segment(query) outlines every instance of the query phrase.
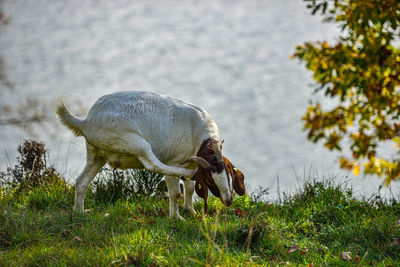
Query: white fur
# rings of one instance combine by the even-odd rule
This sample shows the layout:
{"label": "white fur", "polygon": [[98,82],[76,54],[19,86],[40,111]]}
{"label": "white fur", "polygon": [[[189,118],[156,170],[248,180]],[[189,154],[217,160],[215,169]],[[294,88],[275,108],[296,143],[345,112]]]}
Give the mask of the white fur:
{"label": "white fur", "polygon": [[228,182],[228,178],[225,171],[220,172],[222,173],[211,172],[212,176],[212,177],[220,192],[221,196],[221,201],[226,205],[230,206],[230,205],[232,202],[232,195],[229,186]]}
{"label": "white fur", "polygon": [[[62,122],[78,136],[84,136],[87,143],[87,165],[76,181],[76,189],[74,210],[80,212],[84,211],[84,199],[88,186],[95,176],[107,162],[113,168],[143,168],[158,173],[165,174],[170,198],[170,217],[180,218],[178,210],[177,197],[179,193],[179,177],[191,178],[195,172],[195,166],[188,164],[183,167],[179,164],[197,153],[203,141],[209,138],[220,140],[218,128],[207,112],[201,108],[183,101],[154,93],[141,91],[131,91],[129,92],[119,92],[101,97],[91,108],[86,119],[79,119],[70,114],[62,102],[58,107],[57,112]],[[185,181],[185,209],[195,213],[192,202],[193,188],[193,181]],[[226,200],[230,196],[225,193],[229,190],[226,179],[224,184],[221,177],[218,187]]]}

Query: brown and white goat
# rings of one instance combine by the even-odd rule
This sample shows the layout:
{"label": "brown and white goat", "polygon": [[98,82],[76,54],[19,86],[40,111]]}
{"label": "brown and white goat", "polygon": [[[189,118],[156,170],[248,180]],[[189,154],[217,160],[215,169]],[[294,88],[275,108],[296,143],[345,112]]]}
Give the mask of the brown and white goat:
{"label": "brown and white goat", "polygon": [[194,189],[200,197],[205,198],[205,210],[207,210],[207,203],[208,189],[222,201],[226,206],[232,205],[232,192],[230,184],[231,178],[234,190],[241,196],[245,191],[243,174],[232,165],[227,159],[222,156],[222,144],[216,124],[204,109],[183,101],[154,93],[142,91],[130,91],[128,92],[119,92],[101,97],[90,109],[85,119],[80,119],[70,114],[62,102],[58,107],[57,113],[63,124],[71,130],[77,136],[84,136],[86,140],[87,154],[87,162],[85,168],[76,180],[75,202],[74,210],[81,213],[84,209],[84,198],[89,184],[107,162],[111,167],[120,169],[133,168],[138,169],[142,168],[165,175],[170,201],[170,217],[181,218],[178,211],[179,179],[183,176],[185,190],[184,205],[185,209],[194,214],[192,199]]}
{"label": "brown and white goat", "polygon": [[[230,195],[230,199],[222,202],[229,207],[232,203],[232,190],[230,186],[230,181],[232,178],[232,184],[235,192],[241,195],[245,194],[244,177],[243,173],[234,166],[227,158],[222,156],[222,142],[219,142],[213,139],[204,140],[197,154],[199,166],[197,171],[192,179],[196,181],[195,188],[197,195],[204,199],[204,212],[206,213],[208,208],[207,203],[208,193],[209,189],[213,195],[222,199],[222,194],[226,195]],[[223,185],[219,184],[220,180],[215,177],[215,173],[219,173],[221,172],[225,172],[227,176],[227,180],[221,180],[227,184]],[[228,188],[230,192],[221,192],[221,188],[225,189]]]}

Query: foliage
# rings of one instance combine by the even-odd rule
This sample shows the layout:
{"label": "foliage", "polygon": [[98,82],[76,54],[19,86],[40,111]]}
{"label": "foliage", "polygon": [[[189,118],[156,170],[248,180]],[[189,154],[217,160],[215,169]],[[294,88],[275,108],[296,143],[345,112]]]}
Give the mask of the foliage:
{"label": "foliage", "polygon": [[125,170],[127,171],[103,169],[102,171],[93,182],[91,188],[93,196],[96,202],[113,203],[120,199],[127,199],[133,197],[137,197],[150,196],[158,193],[159,187],[162,183],[163,175],[150,172],[146,170]]}
{"label": "foliage", "polygon": [[[0,199],[0,263],[10,266],[210,266],[316,265],[341,266],[350,264],[363,266],[368,265],[399,266],[400,203],[394,200],[386,201],[376,197],[364,200],[357,200],[350,189],[325,181],[307,181],[294,195],[286,195],[282,204],[261,201],[257,202],[247,195],[235,197],[233,206],[229,208],[221,206],[216,198],[210,200],[210,211],[214,212],[207,215],[187,216],[186,221],[172,220],[167,216],[168,200],[152,198],[131,198],[127,201],[121,200],[109,205],[98,203],[96,209],[92,209],[83,215],[72,215],[72,202],[66,207],[61,204],[40,208],[40,201],[27,201],[33,192],[36,200],[45,199],[50,196],[53,203],[66,203],[56,187],[49,187],[47,191],[37,190],[21,192],[27,197],[17,201],[11,198]],[[201,201],[195,203],[196,210],[201,211],[202,205]],[[341,259],[343,251],[352,258]],[[89,201],[92,196],[88,193]]]}
{"label": "foliage", "polygon": [[38,210],[50,210],[56,208],[71,209],[74,199],[74,191],[71,187],[54,184],[43,187],[36,187],[24,193],[24,195],[20,198],[21,203],[28,208]]}
{"label": "foliage", "polygon": [[[294,57],[305,63],[306,67],[313,72],[313,76],[318,85],[316,91],[322,91],[326,97],[334,99],[336,106],[332,108],[325,108],[317,101],[312,102],[303,118],[304,126],[308,133],[308,138],[314,142],[322,140],[327,148],[331,150],[341,150],[344,143],[349,142],[352,155],[351,159],[343,156],[340,161],[340,167],[348,169],[355,168],[354,174],[358,174],[362,162],[364,174],[376,174],[384,177],[387,185],[392,181],[400,178],[400,125],[399,121],[400,113],[399,105],[400,101],[400,50],[398,46],[400,23],[400,2],[395,0],[305,0],[313,14],[319,13],[323,16],[325,21],[340,25],[342,30],[341,36],[334,43],[322,42],[308,42],[297,47]],[[385,158],[377,152],[378,145],[392,141],[397,156],[392,158]]]}
{"label": "foliage", "polygon": [[27,190],[38,187],[45,187],[51,185],[55,185],[66,186],[66,182],[62,178],[58,172],[54,168],[47,165],[47,151],[45,148],[44,144],[34,140],[25,140],[23,144],[18,146],[18,150],[19,156],[17,157],[18,163],[14,168],[8,167],[6,172],[0,172],[0,186],[5,190],[14,190],[18,192],[23,190]]}
{"label": "foliage", "polygon": [[250,194],[251,200],[255,203],[266,201],[266,198],[269,193],[269,189],[270,188],[259,185],[257,189],[252,191]]}

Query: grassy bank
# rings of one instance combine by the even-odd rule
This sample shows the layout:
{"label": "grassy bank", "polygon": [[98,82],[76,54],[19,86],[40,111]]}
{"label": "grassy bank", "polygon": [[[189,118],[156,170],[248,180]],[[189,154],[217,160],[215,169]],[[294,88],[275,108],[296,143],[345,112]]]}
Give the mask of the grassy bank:
{"label": "grassy bank", "polygon": [[[360,201],[353,198],[350,192],[326,183],[312,182],[305,185],[302,191],[286,199],[282,205],[271,203],[253,202],[249,196],[236,197],[234,206],[228,209],[221,206],[216,198],[211,200],[210,215],[193,217],[186,216],[186,221],[170,220],[167,215],[168,203],[167,199],[145,198],[132,198],[128,200],[119,200],[113,204],[97,203],[89,198],[87,212],[80,216],[72,214],[72,189],[68,187],[64,188],[35,189],[17,196],[2,194],[0,206],[0,263],[4,265],[25,266],[80,266],[139,265],[197,266],[202,265],[240,265],[313,264],[346,265],[352,263],[363,265],[376,264],[398,266],[400,262],[399,240],[400,236],[400,206],[398,202],[385,202],[378,200]],[[198,212],[202,209],[202,203],[198,202],[195,207]],[[351,252],[346,260],[343,252]]]}
{"label": "grassy bank", "polygon": [[[260,201],[260,195],[236,197],[231,208],[223,207],[217,198],[209,199],[209,215],[192,217],[185,214],[186,221],[168,219],[168,200],[161,194],[151,197],[145,192],[137,194],[124,190],[120,185],[129,186],[138,174],[125,173],[123,177],[105,171],[103,179],[107,182],[94,184],[87,195],[85,215],[72,214],[74,188],[66,184],[56,173],[37,172],[40,177],[39,182],[31,183],[35,175],[31,174],[13,184],[3,185],[0,194],[0,265],[9,266],[201,266],[224,266],[317,265],[343,266],[348,265],[365,265],[400,266],[400,203],[394,200],[385,201],[377,197],[363,200],[355,199],[351,190],[328,181],[308,181],[293,195],[284,197],[281,204]],[[194,205],[199,215],[202,209],[202,200]]]}

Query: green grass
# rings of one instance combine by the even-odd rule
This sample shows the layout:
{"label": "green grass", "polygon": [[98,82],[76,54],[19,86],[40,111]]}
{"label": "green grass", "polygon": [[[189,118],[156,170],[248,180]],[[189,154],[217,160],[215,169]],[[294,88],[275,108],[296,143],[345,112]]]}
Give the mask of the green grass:
{"label": "green grass", "polygon": [[[328,181],[309,181],[292,196],[285,196],[282,204],[254,201],[247,195],[235,198],[233,207],[227,209],[215,198],[209,199],[209,215],[192,217],[185,214],[186,221],[168,219],[168,200],[142,197],[131,197],[127,200],[119,200],[112,203],[98,202],[92,193],[87,194],[86,208],[91,210],[82,215],[72,214],[73,188],[65,185],[49,185],[15,193],[0,191],[0,266],[158,266],[233,266],[306,265],[311,264],[336,266],[363,265],[400,266],[400,203],[395,200],[387,201],[377,198],[360,200],[354,197],[351,190]],[[342,260],[341,252],[351,252],[351,261]],[[200,201],[194,205],[199,215],[204,204]]]}

